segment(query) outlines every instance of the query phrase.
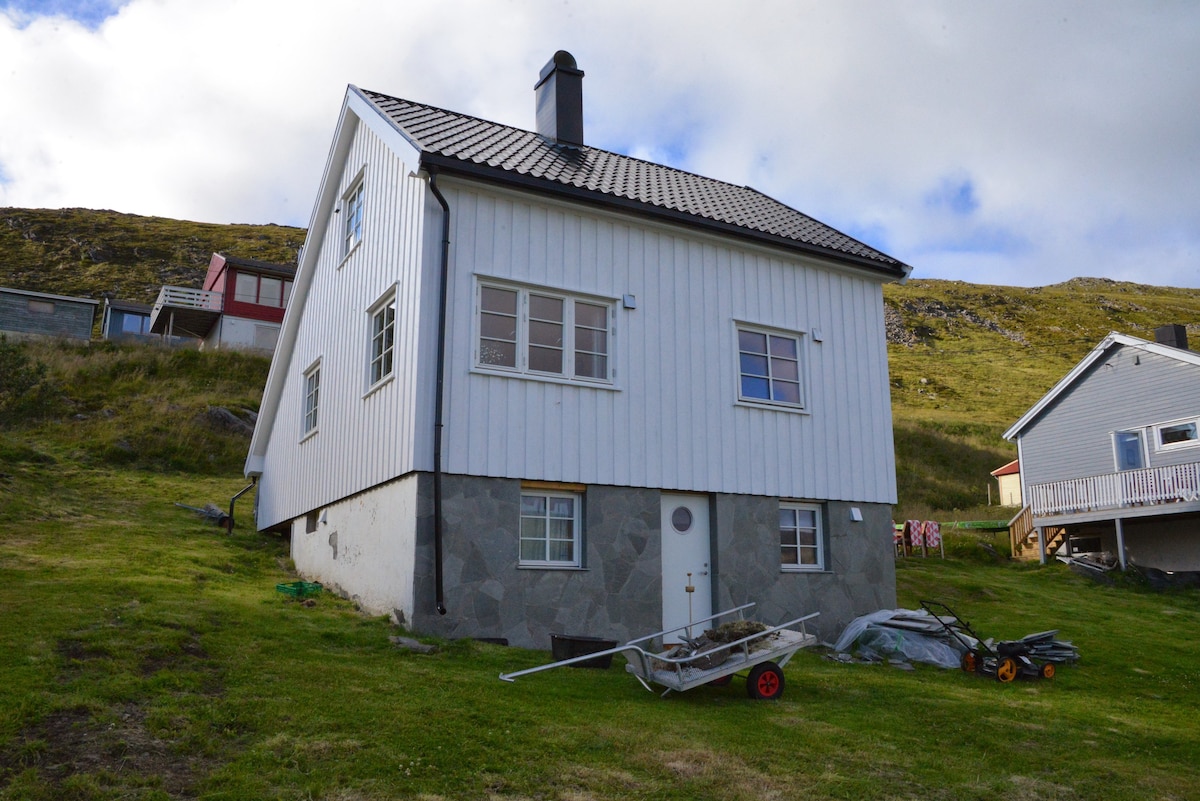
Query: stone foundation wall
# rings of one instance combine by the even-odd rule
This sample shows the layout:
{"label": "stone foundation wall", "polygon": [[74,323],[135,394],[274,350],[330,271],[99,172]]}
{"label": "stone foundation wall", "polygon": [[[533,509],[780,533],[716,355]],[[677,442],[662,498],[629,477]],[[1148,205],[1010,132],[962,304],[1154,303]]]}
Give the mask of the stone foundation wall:
{"label": "stone foundation wall", "polygon": [[[602,636],[623,642],[662,629],[659,490],[588,486],[583,500],[584,566],[576,570],[518,568],[520,480],[443,475],[445,616],[436,613],[433,554],[432,475],[419,476],[416,569],[412,626],[417,631],[448,637],[505,638],[511,645],[548,650],[550,633]],[[895,606],[895,568],[891,540],[891,506],[829,502],[822,506],[828,546],[827,572],[793,573],[779,570],[778,498],[718,494],[711,497],[713,598],[718,610],[755,600],[758,619],[773,624],[816,611],[822,613],[810,630],[831,641],[854,616]],[[851,505],[861,509],[863,521],[851,522]]]}

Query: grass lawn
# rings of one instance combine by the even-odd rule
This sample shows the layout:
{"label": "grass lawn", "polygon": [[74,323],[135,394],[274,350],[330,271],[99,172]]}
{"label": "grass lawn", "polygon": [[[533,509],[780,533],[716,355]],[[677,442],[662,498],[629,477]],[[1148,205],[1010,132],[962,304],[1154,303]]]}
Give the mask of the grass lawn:
{"label": "grass lawn", "polygon": [[921,597],[946,601],[986,636],[1011,638],[1054,627],[1079,647],[1083,660],[1049,681],[1004,684],[950,670],[838,664],[814,650],[800,652],[786,669],[787,689],[780,702],[750,702],[741,682],[659,699],[616,666],[608,671],[563,669],[502,683],[497,674],[547,662],[549,654],[468,642],[443,643],[433,656],[399,650],[387,640],[396,629],[327,594],[309,608],[274,591],[275,583],[292,579],[283,542],[240,529],[232,538],[174,504],[226,503],[241,481],[118,469],[73,470],[32,459],[0,470],[0,799],[388,799],[392,798],[665,799],[1186,799],[1200,795],[1200,729],[1194,721],[1200,695],[1200,593],[1151,594],[1135,586],[1100,586],[1060,568],[988,563],[969,558],[903,560],[898,569],[900,604],[913,608]]}

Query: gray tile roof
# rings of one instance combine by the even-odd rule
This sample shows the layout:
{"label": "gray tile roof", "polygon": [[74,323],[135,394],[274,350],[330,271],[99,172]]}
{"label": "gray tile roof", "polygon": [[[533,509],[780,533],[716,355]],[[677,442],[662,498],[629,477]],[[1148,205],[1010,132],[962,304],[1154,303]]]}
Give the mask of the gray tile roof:
{"label": "gray tile roof", "polygon": [[677,219],[832,256],[843,257],[898,277],[909,272],[905,264],[757,191],[592,147],[574,147],[555,143],[536,133],[367,90],[358,90],[422,152],[422,159],[447,169],[460,169],[497,180],[566,191],[581,197],[660,212]]}

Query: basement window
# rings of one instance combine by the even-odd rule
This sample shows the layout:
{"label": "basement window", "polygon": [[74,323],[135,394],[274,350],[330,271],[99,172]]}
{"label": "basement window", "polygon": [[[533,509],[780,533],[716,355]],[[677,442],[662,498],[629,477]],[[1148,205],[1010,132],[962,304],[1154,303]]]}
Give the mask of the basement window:
{"label": "basement window", "polygon": [[582,495],[575,493],[522,490],[520,507],[519,564],[525,567],[546,567],[577,568],[581,566],[581,517]]}
{"label": "basement window", "polygon": [[826,549],[821,520],[821,508],[817,504],[787,503],[780,502],[779,521],[781,556],[781,568],[786,571],[821,571],[825,569]]}

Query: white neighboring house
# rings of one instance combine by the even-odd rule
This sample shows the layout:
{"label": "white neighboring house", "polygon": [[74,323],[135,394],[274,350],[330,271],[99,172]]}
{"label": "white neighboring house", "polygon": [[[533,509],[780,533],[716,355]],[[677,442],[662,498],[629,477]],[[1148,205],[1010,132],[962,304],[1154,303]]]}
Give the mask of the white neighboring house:
{"label": "white neighboring house", "polygon": [[[1200,571],[1200,354],[1188,349],[1185,327],[1173,325],[1158,328],[1155,342],[1112,332],[1003,435],[1017,443],[1025,511],[1014,520],[1014,552],[1035,549],[1041,560],[1064,545],[1068,554],[1107,551],[1115,555],[1124,569],[1129,562],[1165,571]],[[1023,516],[1024,529],[1016,528]]]}
{"label": "white neighboring house", "polygon": [[537,133],[350,86],[344,99],[246,465],[246,474],[258,478],[257,526],[288,531],[299,572],[423,633],[500,639],[544,649],[551,631],[630,639],[754,600],[764,621],[780,622],[815,610],[828,637],[857,615],[896,604],[890,516],[896,490],[881,285],[907,278],[908,266],[756,191],[583,145],[582,72],[562,50],[543,69],[536,90]]}

